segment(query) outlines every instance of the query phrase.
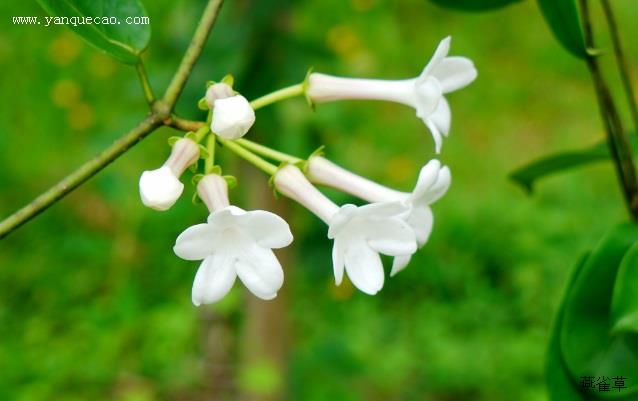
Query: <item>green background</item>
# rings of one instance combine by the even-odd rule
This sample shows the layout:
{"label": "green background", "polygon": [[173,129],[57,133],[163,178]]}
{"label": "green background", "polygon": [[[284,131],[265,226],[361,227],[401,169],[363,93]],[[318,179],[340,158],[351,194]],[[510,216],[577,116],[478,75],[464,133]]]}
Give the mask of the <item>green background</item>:
{"label": "green background", "polygon": [[[154,133],[95,178],[0,243],[0,400],[224,400],[228,399],[481,401],[546,400],[543,367],[550,326],[570,267],[608,228],[626,217],[611,165],[604,163],[544,180],[531,198],[505,178],[510,171],[548,152],[585,147],[599,140],[603,134],[585,65],[562,49],[546,27],[534,2],[527,1],[491,13],[469,14],[447,11],[422,0],[228,1],[176,110],[187,118],[204,118],[196,108],[206,80],[220,80],[227,72],[235,75],[237,89],[251,98],[302,80],[308,68],[332,74],[393,79],[418,75],[442,37],[452,34],[452,53],[472,58],[480,76],[470,87],[449,96],[453,112],[452,132],[443,145],[442,160],[453,170],[453,184],[447,195],[434,206],[435,224],[431,238],[405,271],[387,281],[383,291],[373,298],[357,291],[347,282],[335,288],[325,225],[306,211],[285,199],[273,200],[266,177],[232,157],[223,154],[224,170],[239,177],[239,187],[230,196],[239,207],[271,209],[289,220],[296,242],[280,255],[287,276],[277,302],[259,302],[239,284],[221,304],[194,308],[189,295],[197,263],[180,260],[171,251],[176,237],[183,229],[206,218],[204,207],[190,204],[191,186],[173,209],[162,214],[142,207],[136,186],[141,171],[160,166],[169,150],[165,140],[175,132],[165,128]],[[133,69],[114,62],[61,27],[12,25],[11,16],[45,15],[35,2],[2,2],[0,12],[0,216],[8,215],[105,147],[144,116],[147,110]],[[389,103],[347,102],[319,105],[314,113],[299,98],[257,112],[257,123],[248,137],[302,156],[325,144],[327,156],[353,171],[406,191],[413,187],[419,168],[434,156],[432,138],[411,108]],[[188,42],[205,2],[191,0],[146,2],[154,33],[144,60],[156,93],[165,88]],[[631,0],[614,1],[635,80],[638,70],[638,6]],[[358,201],[329,190],[338,203]]]}

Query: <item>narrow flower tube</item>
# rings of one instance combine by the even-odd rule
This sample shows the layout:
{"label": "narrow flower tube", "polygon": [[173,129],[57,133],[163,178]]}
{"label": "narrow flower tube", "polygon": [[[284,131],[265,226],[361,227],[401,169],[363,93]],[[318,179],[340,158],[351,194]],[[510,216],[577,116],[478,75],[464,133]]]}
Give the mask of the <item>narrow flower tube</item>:
{"label": "narrow flower tube", "polygon": [[[433,224],[433,216],[430,205],[442,197],[448,189],[451,182],[451,175],[448,167],[444,166],[437,160],[431,160],[421,170],[415,187],[412,193],[398,191],[384,186],[348,171],[326,159],[320,156],[312,156],[308,162],[308,178],[314,183],[334,188],[358,197],[372,203],[401,202],[409,208],[409,212],[404,215],[404,220],[413,230],[419,247],[423,246],[430,236]],[[411,255],[404,255],[395,258],[391,275],[395,274],[407,266]]]}
{"label": "narrow flower tube", "polygon": [[297,167],[293,165],[287,165],[277,171],[274,177],[274,184],[278,191],[285,196],[290,198],[301,204],[312,212],[323,221],[328,224],[334,214],[338,211],[339,207],[314,187]]}
{"label": "narrow flower tube", "polygon": [[367,294],[374,295],[383,287],[384,281],[383,267],[380,254],[398,257],[409,257],[417,248],[415,233],[404,220],[404,215],[410,211],[402,202],[386,202],[371,204],[360,207],[352,205],[337,206],[314,187],[296,166],[289,165],[277,171],[274,177],[275,186],[279,192],[303,205],[315,214],[328,225],[328,238],[333,239],[333,268],[337,286],[341,283],[345,270],[355,286]]}
{"label": "narrow flower tube", "polygon": [[228,193],[228,186],[226,180],[218,174],[207,174],[197,184],[197,194],[207,207],[210,213],[217,211],[229,206]]}
{"label": "narrow flower tube", "polygon": [[200,151],[197,143],[187,138],[182,138],[173,145],[171,153],[169,157],[160,169],[142,172],[139,182],[139,186],[141,199],[144,205],[153,209],[163,211],[169,209],[177,200],[181,196],[184,186],[179,180],[186,168],[198,160]]}
{"label": "narrow flower tube", "polygon": [[448,57],[451,38],[447,37],[441,41],[432,58],[418,77],[409,79],[397,80],[386,80],[337,77],[319,73],[309,74],[306,95],[315,103],[339,100],[354,99],[381,100],[400,103],[414,108],[418,117],[422,120],[431,132],[433,136],[437,153],[441,151],[442,135],[446,137],[450,129],[451,115],[449,105],[443,95],[450,92],[460,89],[469,84],[477,77],[477,72],[471,60],[464,57]]}
{"label": "narrow flower tube", "polygon": [[293,238],[288,225],[282,218],[272,213],[260,210],[246,211],[238,207],[229,205],[227,184],[223,177],[216,174],[208,174],[200,180],[197,187],[198,194],[210,211],[207,222],[190,227],[179,235],[173,248],[176,255],[185,260],[203,260],[194,279],[192,291],[192,301],[195,306],[217,302],[229,292],[238,277],[255,296],[265,300],[274,299],[283,284],[284,276],[282,267],[271,249],[281,248],[290,244]]}

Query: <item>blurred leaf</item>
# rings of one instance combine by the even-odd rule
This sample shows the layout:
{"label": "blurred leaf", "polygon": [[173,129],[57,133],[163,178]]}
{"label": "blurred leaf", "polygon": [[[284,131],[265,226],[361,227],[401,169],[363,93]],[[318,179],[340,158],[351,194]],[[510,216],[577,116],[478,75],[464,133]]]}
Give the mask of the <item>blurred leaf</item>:
{"label": "blurred leaf", "polygon": [[265,395],[273,394],[279,391],[282,385],[282,379],[280,370],[272,360],[265,359],[251,362],[241,368],[238,379],[238,384],[241,389],[252,394]]}
{"label": "blurred leaf", "polygon": [[126,24],[126,17],[147,17],[147,13],[139,0],[38,0],[39,4],[53,17],[76,17],[78,22],[86,18],[116,18],[118,23],[108,23],[92,24],[69,23],[65,24],[89,43],[120,61],[127,64],[136,64],[142,51],[146,48],[150,39],[150,24]]}
{"label": "blurred leaf", "polygon": [[484,11],[493,9],[505,6],[509,4],[521,1],[522,0],[429,0],[442,7],[457,9],[467,11]]}
{"label": "blurred leaf", "polygon": [[[560,345],[566,367],[573,378],[584,376],[605,377],[623,376],[627,377],[638,371],[638,335],[624,333],[610,336],[611,320],[611,304],[615,281],[622,260],[626,253],[638,240],[638,225],[628,223],[617,226],[604,236],[585,263],[580,272],[567,291],[567,296],[563,304],[564,314],[560,330]],[[634,383],[626,383],[628,388],[622,392],[622,399],[635,399],[638,384]]]}
{"label": "blurred leaf", "polygon": [[627,253],[623,259],[619,270],[615,285],[612,304],[612,332],[617,333],[623,331],[629,331],[638,332],[638,244],[635,244]]}
{"label": "blurred leaf", "polygon": [[575,0],[537,0],[545,19],[558,41],[562,44],[564,48],[577,57],[582,58],[587,57],[587,52],[584,40],[578,9]]}
{"label": "blurred leaf", "polygon": [[578,151],[565,152],[543,157],[520,168],[511,173],[509,177],[531,194],[535,181],[548,175],[560,172],[564,170],[580,167],[591,163],[610,159],[609,151],[606,142],[601,142],[589,148]]}
{"label": "blurred leaf", "polygon": [[570,376],[564,361],[560,346],[560,336],[564,313],[564,302],[568,295],[573,283],[577,279],[583,268],[588,258],[589,254],[584,254],[573,268],[569,281],[566,287],[565,293],[555,320],[548,347],[546,367],[546,378],[548,391],[550,400],[557,401],[580,401],[584,400],[578,389],[577,385],[573,378]]}

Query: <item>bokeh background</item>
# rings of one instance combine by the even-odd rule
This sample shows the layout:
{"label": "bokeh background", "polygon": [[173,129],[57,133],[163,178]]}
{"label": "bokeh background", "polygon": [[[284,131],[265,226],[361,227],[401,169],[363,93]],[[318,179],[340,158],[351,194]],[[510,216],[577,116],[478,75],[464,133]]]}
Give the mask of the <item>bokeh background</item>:
{"label": "bokeh background", "polygon": [[[549,152],[585,147],[603,137],[590,81],[584,64],[564,51],[552,37],[532,0],[484,14],[468,14],[441,9],[424,0],[328,0],[268,1],[228,0],[176,111],[187,118],[203,118],[196,106],[208,80],[218,80],[227,73],[235,74],[236,88],[250,98],[302,80],[309,67],[332,74],[387,78],[417,76],[444,35],[453,35],[452,53],[474,59],[480,76],[470,87],[450,95],[454,123],[441,157],[453,171],[453,187],[434,207],[435,227],[429,243],[416,255],[408,269],[388,281],[375,298],[356,291],[348,281],[335,288],[325,225],[306,211],[284,199],[274,200],[265,176],[229,155],[222,155],[225,172],[237,175],[240,187],[232,192],[233,201],[244,208],[265,208],[286,216],[295,235],[295,244],[279,254],[286,273],[285,286],[275,302],[259,302],[237,282],[231,294],[217,305],[194,308],[189,294],[197,263],[180,260],[171,251],[176,237],[183,229],[206,218],[204,206],[191,204],[192,186],[174,208],[162,214],[142,207],[136,186],[141,171],[159,166],[168,154],[167,138],[176,133],[166,128],[157,131],[88,183],[0,243],[0,399],[20,401],[63,400],[313,400],[546,401],[543,366],[550,327],[569,268],[611,225],[626,218],[612,167],[605,162],[544,180],[531,198],[506,178],[513,169]],[[0,3],[0,216],[8,215],[120,136],[147,112],[134,70],[113,61],[61,27],[11,25],[10,16],[45,15],[35,2]],[[251,138],[303,156],[324,144],[328,157],[354,171],[400,189],[411,189],[421,166],[434,156],[432,138],[410,108],[390,103],[348,102],[320,105],[313,113],[300,98],[259,111]],[[151,81],[157,93],[164,89],[180,59],[204,5],[203,0],[146,1],[154,33],[145,58]],[[615,4],[634,76],[638,71],[638,7],[633,0],[616,0]],[[359,202],[339,193],[327,191],[338,202]]]}

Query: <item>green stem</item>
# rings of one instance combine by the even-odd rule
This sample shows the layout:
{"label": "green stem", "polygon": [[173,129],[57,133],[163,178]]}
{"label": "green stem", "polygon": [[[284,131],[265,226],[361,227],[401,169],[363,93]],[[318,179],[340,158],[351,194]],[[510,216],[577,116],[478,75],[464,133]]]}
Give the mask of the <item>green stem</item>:
{"label": "green stem", "polygon": [[210,129],[208,125],[202,125],[204,126],[200,126],[195,132],[195,136],[197,144],[201,143],[206,136],[210,131]]}
{"label": "green stem", "polygon": [[223,0],[209,0],[194,34],[190,44],[179,66],[164,95],[164,101],[170,110],[173,110],[174,106],[186,83],[186,81],[190,75],[194,66],[202,51],[209,34],[218,16]]}
{"label": "green stem", "polygon": [[141,59],[135,66],[138,76],[140,82],[143,90],[146,101],[151,106],[155,101],[155,97],[147,75],[145,69],[144,65]]}
{"label": "green stem", "polygon": [[[632,155],[628,139],[609,89],[600,70],[597,58],[587,55],[586,61],[595,86],[601,116],[607,132],[607,140],[618,178],[622,188],[626,205],[631,216],[634,220],[638,220],[638,184]],[[590,14],[587,0],[580,0],[586,47],[595,48]]]}
{"label": "green stem", "polygon": [[205,161],[205,173],[207,174],[211,172],[215,164],[215,155],[216,135],[211,132],[207,139],[207,146],[208,156]]}
{"label": "green stem", "polygon": [[203,126],[209,125],[204,122],[188,120],[180,118],[174,115],[172,115],[166,124],[178,130],[186,132],[191,131],[197,131]]}
{"label": "green stem", "polygon": [[251,107],[256,110],[271,104],[277,102],[294,97],[299,96],[304,94],[304,83],[300,83],[276,91],[263,96],[256,99],[250,102]]}
{"label": "green stem", "polygon": [[50,188],[28,204],[8,217],[0,223],[0,238],[2,238],[23,224],[29,221],[89,179],[113,161],[154,130],[161,125],[161,120],[157,116],[151,115],[98,155],[86,162],[72,173]]}
{"label": "green stem", "polygon": [[633,91],[633,86],[630,75],[628,72],[627,64],[622,46],[617,23],[611,5],[608,0],[601,0],[603,11],[608,24],[612,41],[618,69],[622,82],[627,101],[632,117],[634,126],[637,133],[638,133],[638,108]]}
{"label": "green stem", "polygon": [[235,141],[245,148],[250,150],[262,156],[281,162],[285,162],[293,164],[303,161],[303,159],[272,149],[268,147],[243,138],[240,138]]}
{"label": "green stem", "polygon": [[[101,153],[81,166],[21,209],[15,212],[0,222],[0,239],[7,235],[42,212],[65,196],[123,154],[143,138],[162,125],[166,125],[185,128],[181,123],[188,120],[171,117],[171,112],[203,48],[205,42],[216,19],[223,0],[209,0],[209,1],[189,46],[165,93],[163,100],[155,100],[151,88],[142,65],[138,64],[136,68],[141,81],[147,102],[152,105],[150,115],[143,120],[135,127]],[[201,128],[200,124],[194,123],[190,126]]]}
{"label": "green stem", "polygon": [[271,176],[275,174],[277,170],[276,166],[268,162],[249,150],[239,145],[233,141],[218,138],[221,144],[236,154],[240,157],[249,162],[267,174]]}

